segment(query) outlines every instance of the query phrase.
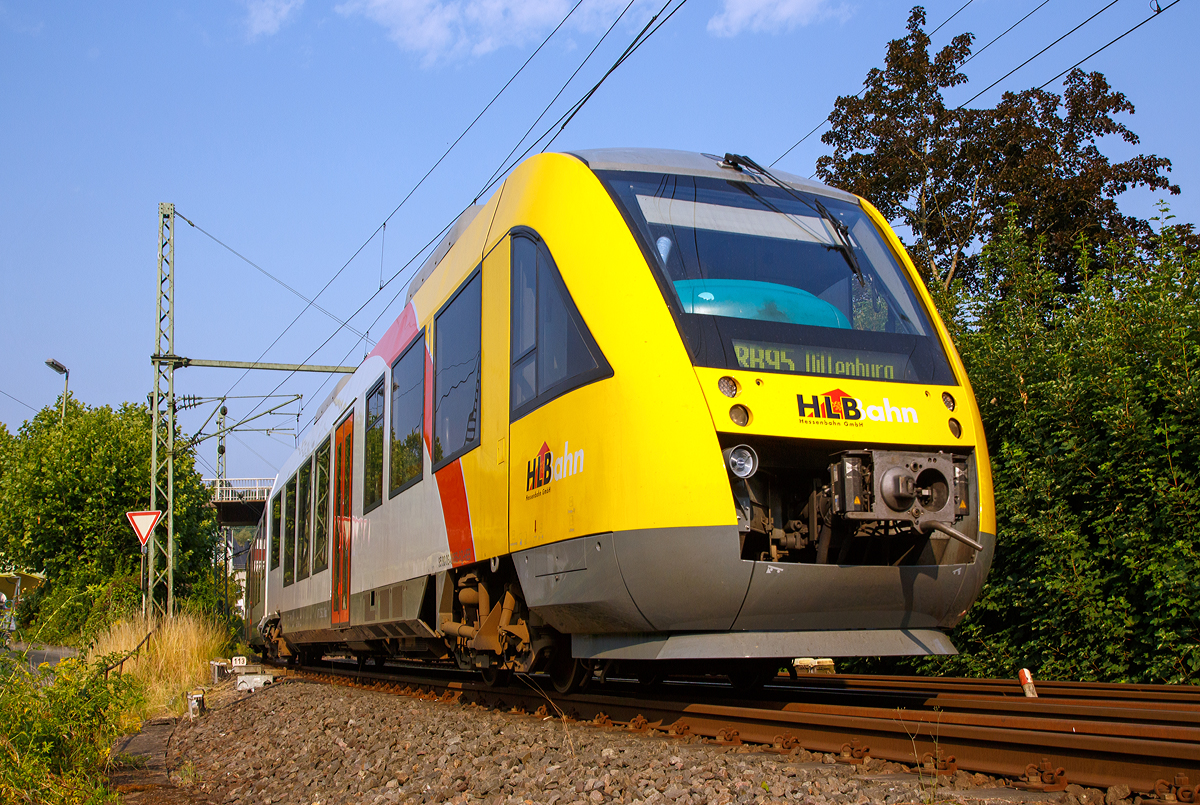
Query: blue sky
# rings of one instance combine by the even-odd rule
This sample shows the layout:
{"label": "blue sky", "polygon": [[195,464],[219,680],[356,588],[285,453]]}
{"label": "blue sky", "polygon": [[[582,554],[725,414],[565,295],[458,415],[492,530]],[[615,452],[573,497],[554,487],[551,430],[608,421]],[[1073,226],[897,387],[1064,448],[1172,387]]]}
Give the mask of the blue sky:
{"label": "blue sky", "polygon": [[[10,430],[57,397],[63,382],[42,363],[52,356],[70,367],[72,393],[93,406],[146,398],[152,379],[157,204],[169,200],[190,220],[309,297],[346,265],[318,303],[341,319],[349,316],[472,198],[628,1],[586,0],[387,227],[345,264],[571,7],[565,0],[235,0],[164,3],[0,2],[0,392],[0,418]],[[740,152],[769,163],[826,116],[836,96],[857,92],[868,69],[882,63],[886,41],[902,36],[910,4],[876,0],[691,0],[611,77],[555,143],[554,150],[623,145]],[[1184,0],[1085,65],[1103,72],[1138,108],[1126,121],[1142,138],[1138,147],[1110,141],[1101,147],[1116,160],[1140,151],[1170,158],[1183,195],[1170,200],[1179,220],[1197,221],[1197,57],[1190,38],[1200,27],[1200,3]],[[176,352],[193,358],[256,359],[306,304],[194,229],[181,224],[177,233]],[[965,100],[1110,1],[1053,0],[968,65],[969,84],[950,93],[951,101]],[[1002,91],[1039,85],[1150,14],[1146,0],[1122,0],[977,101],[994,104]],[[934,37],[935,47],[966,30],[985,43],[1039,4],[1040,0],[974,0]],[[636,0],[550,114],[552,120],[598,78],[662,2]],[[231,476],[272,476],[293,442],[287,433],[244,433],[228,443]],[[266,360],[302,362],[338,327],[330,317],[310,308],[267,354]],[[409,268],[350,323],[377,338],[398,312]],[[228,393],[241,373],[191,367],[177,374],[177,392],[213,396]],[[367,350],[362,338],[344,329],[310,359],[320,363],[357,362]],[[280,391],[304,394],[303,428],[331,387],[321,375],[288,379]],[[824,148],[815,134],[777,166],[807,176]],[[284,375],[253,372],[231,394],[266,394]],[[1127,212],[1150,215],[1158,195],[1134,191],[1122,201]],[[930,29],[958,10],[966,0],[927,2]],[[232,400],[230,416],[245,415],[257,401]],[[216,461],[211,441],[200,452],[205,475]],[[185,414],[184,429],[198,428],[203,416]]]}

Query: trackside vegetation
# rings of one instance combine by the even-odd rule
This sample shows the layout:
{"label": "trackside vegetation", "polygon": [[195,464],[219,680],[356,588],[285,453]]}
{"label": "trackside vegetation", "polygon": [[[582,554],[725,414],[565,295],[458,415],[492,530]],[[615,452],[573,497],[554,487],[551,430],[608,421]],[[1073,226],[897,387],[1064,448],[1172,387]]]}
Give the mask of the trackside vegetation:
{"label": "trackside vegetation", "polygon": [[[23,598],[18,617],[23,637],[41,642],[85,646],[114,620],[141,607],[138,577],[140,548],[124,512],[149,508],[150,413],[146,405],[127,403],[117,407],[85,405],[73,396],[68,399],[64,418],[60,420],[58,402],[43,409],[14,433],[0,435],[0,566],[45,572],[49,582],[32,595]],[[176,597],[214,613],[225,610],[219,568],[214,574],[213,557],[219,543],[213,510],[203,508],[210,495],[194,465],[192,451],[180,450],[176,460],[175,497],[176,561]]]}
{"label": "trackside vegetation", "polygon": [[[89,407],[70,397],[63,423],[56,402],[12,432],[0,427],[0,567],[44,571],[50,581],[34,594],[21,598],[18,641],[74,645],[82,657],[30,672],[20,655],[0,656],[0,803],[95,803],[116,801],[105,785],[110,746],[117,736],[136,730],[143,718],[164,712],[181,713],[185,707],[184,692],[205,679],[209,660],[226,652],[235,636],[236,613],[229,617],[220,570],[213,562],[218,543],[212,510],[203,508],[208,496],[189,452],[182,450],[176,461],[176,601],[181,613],[169,623],[156,625],[153,637],[135,658],[125,664],[123,674],[104,676],[103,667],[131,651],[152,628],[139,617],[141,598],[138,582],[139,546],[124,513],[148,508],[150,414],[145,405]],[[238,585],[230,584],[230,595],[238,596]]]}
{"label": "trackside vegetation", "polygon": [[66,659],[52,669],[46,665],[32,672],[16,658],[0,657],[0,803],[52,805],[76,805],[115,802],[117,797],[107,789],[105,773],[110,747],[117,736],[137,729],[141,695],[134,677],[109,676],[105,679],[102,664],[88,665],[76,659]]}
{"label": "trackside vegetation", "polygon": [[934,53],[919,6],[910,15],[906,35],[887,44],[884,67],[868,72],[861,94],[838,99],[823,141],[834,151],[817,162],[821,179],[870,199],[901,232],[957,343],[980,406],[992,461],[998,524],[996,556],[981,595],[952,638],[963,653],[953,658],[845,663],[841,667],[1012,678],[1024,666],[1041,678],[1142,682],[1200,682],[1200,625],[1193,614],[1200,589],[1200,528],[1197,517],[1200,476],[1200,242],[1190,224],[1174,224],[1164,204],[1158,217],[1141,220],[1118,209],[1119,196],[1134,187],[1177,195],[1168,158],[1142,154],[1114,164],[1099,148],[1105,137],[1136,145],[1139,139],[1125,122],[1134,105],[1099,73],[1069,72],[1061,95],[1040,88],[1006,93],[994,108],[955,107],[943,93],[969,81],[962,69],[970,57],[974,36],[963,33]]}
{"label": "trackside vegetation", "polygon": [[1043,678],[1104,681],[1194,683],[1200,678],[1200,628],[1193,603],[1200,599],[1200,308],[1200,259],[1169,225],[1145,249],[1131,239],[1106,243],[1091,260],[1091,244],[1079,244],[1078,291],[1068,292],[1038,241],[1031,243],[1014,219],[982,252],[977,293],[960,288],[942,299],[980,404],[992,457],[999,536],[995,560],[983,593],[953,637],[963,655],[916,664],[941,673],[1011,677],[1024,666]]}

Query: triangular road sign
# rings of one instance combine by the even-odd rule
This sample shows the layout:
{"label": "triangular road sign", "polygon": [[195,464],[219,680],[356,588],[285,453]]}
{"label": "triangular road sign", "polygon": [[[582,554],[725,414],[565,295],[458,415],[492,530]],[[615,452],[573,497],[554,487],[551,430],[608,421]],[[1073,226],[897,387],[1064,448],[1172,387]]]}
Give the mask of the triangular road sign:
{"label": "triangular road sign", "polygon": [[162,516],[162,511],[141,511],[137,512],[127,512],[127,516],[142,546],[146,545],[150,535]]}

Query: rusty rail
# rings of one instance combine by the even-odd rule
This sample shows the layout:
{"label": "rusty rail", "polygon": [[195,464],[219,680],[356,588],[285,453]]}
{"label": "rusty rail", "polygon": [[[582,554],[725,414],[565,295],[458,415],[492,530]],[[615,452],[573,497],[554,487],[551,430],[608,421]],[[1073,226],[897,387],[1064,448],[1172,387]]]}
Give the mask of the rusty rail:
{"label": "rusty rail", "polygon": [[[793,752],[801,748],[851,762],[863,754],[900,763],[979,772],[1005,777],[1038,790],[1060,790],[1068,783],[1104,788],[1123,783],[1135,791],[1151,793],[1183,775],[1200,780],[1200,691],[1159,686],[1122,686],[1038,682],[1038,699],[1025,699],[1018,684],[999,680],[845,677],[801,678],[796,684],[767,688],[756,701],[735,697],[730,689],[719,686],[662,685],[651,693],[634,685],[613,681],[583,693],[560,697],[545,683],[537,689],[519,679],[507,688],[493,688],[462,674],[373,671],[308,667],[298,673],[309,679],[522,712],[560,712],[576,720],[640,731],[654,730],[729,744],[760,744],[770,751]],[[887,707],[868,703],[882,696],[898,697],[906,704]]]}

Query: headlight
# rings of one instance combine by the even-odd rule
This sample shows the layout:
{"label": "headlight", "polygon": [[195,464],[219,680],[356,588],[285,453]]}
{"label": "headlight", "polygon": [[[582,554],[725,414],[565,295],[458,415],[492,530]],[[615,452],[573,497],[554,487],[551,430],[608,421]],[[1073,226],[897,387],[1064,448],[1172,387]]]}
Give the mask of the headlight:
{"label": "headlight", "polygon": [[736,404],[730,408],[730,417],[733,422],[740,427],[745,427],[748,423],[750,419],[750,412],[744,405]]}
{"label": "headlight", "polygon": [[722,376],[718,381],[718,387],[722,394],[731,398],[736,397],[739,392],[739,385],[734,377],[728,376]]}
{"label": "headlight", "polygon": [[759,465],[759,459],[755,451],[747,445],[739,445],[723,451],[726,465],[730,472],[740,479],[746,479],[754,475]]}

